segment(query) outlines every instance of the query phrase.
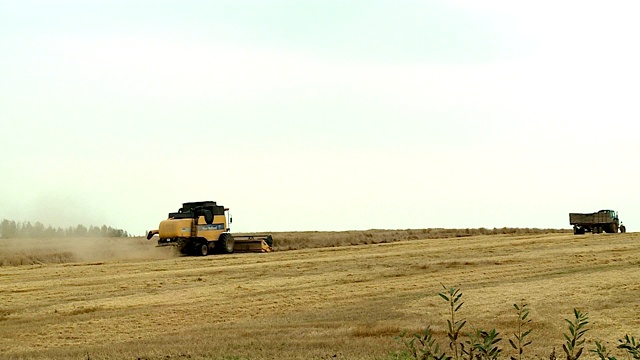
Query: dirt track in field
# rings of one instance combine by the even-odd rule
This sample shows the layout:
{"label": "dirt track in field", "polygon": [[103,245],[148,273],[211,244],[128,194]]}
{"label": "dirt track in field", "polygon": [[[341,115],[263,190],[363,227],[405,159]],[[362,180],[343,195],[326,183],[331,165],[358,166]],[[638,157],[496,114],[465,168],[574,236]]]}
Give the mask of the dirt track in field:
{"label": "dirt track in field", "polygon": [[[405,330],[416,331],[429,324],[444,337],[446,304],[436,295],[442,284],[460,286],[466,300],[461,315],[477,326],[496,327],[508,336],[516,319],[511,305],[524,299],[531,308],[534,327],[532,351],[547,358],[552,346],[559,352],[566,318],[575,306],[589,313],[594,327],[589,336],[613,342],[626,333],[640,334],[640,236],[633,234],[609,234],[577,236],[567,234],[499,235],[444,239],[417,240],[383,244],[275,252],[268,254],[239,254],[203,257],[178,257],[140,242],[131,248],[150,246],[138,255],[93,260],[81,259],[72,263],[15,266],[0,268],[0,350],[6,357],[23,358],[106,358],[194,358],[305,359],[334,357],[348,359],[383,359],[400,346],[393,338]],[[140,241],[136,239],[112,239],[108,241]],[[147,249],[153,256],[145,258]]]}

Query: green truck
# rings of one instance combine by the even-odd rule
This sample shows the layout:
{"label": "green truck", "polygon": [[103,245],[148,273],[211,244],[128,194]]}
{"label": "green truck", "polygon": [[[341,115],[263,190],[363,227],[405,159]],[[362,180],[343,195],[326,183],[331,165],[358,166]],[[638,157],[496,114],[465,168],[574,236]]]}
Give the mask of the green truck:
{"label": "green truck", "polygon": [[626,232],[626,228],[620,221],[617,212],[610,210],[601,210],[594,213],[569,213],[570,223],[573,226],[574,234],[585,234],[587,231],[595,234],[604,232],[609,233]]}

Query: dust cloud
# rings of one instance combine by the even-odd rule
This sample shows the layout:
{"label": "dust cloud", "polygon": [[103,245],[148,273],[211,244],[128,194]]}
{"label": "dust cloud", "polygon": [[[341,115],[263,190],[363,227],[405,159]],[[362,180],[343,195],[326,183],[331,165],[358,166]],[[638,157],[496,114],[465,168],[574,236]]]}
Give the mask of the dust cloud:
{"label": "dust cloud", "polygon": [[40,239],[19,238],[15,239],[0,239],[0,266],[17,266],[22,265],[109,261],[128,260],[156,260],[172,258],[179,256],[179,252],[170,247],[157,248],[154,240],[149,241],[140,237],[131,237],[127,238],[62,238]]}

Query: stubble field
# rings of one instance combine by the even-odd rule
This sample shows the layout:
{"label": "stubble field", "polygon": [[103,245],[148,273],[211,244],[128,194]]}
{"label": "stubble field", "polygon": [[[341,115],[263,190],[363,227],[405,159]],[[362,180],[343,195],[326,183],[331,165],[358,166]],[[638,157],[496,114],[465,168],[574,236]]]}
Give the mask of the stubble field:
{"label": "stubble field", "polygon": [[[431,324],[444,347],[447,305],[437,294],[444,285],[461,287],[465,303],[459,314],[475,327],[494,327],[503,334],[504,355],[510,354],[507,339],[514,330],[516,315],[511,304],[523,301],[530,305],[533,330],[528,358],[547,358],[553,347],[559,353],[567,323],[575,306],[591,316],[587,347],[593,348],[595,340],[603,340],[613,348],[617,339],[627,334],[640,335],[640,237],[635,233],[574,236],[563,232],[531,235],[510,234],[410,240],[388,243],[281,251],[265,254],[238,254],[202,257],[179,257],[166,248],[160,249],[139,238],[87,240],[61,248],[61,241],[34,241],[0,240],[0,260],[5,266],[0,267],[0,357],[14,359],[74,358],[79,359],[388,359],[401,347],[395,338],[403,331],[416,332]],[[33,262],[33,254],[40,254],[40,264],[19,265],[21,255]]]}

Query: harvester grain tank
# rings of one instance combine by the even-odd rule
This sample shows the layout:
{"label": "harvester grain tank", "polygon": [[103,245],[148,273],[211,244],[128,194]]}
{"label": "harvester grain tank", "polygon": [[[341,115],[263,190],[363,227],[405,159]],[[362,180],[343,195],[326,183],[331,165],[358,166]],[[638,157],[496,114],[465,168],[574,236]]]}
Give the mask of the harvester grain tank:
{"label": "harvester grain tank", "polygon": [[273,240],[271,235],[232,235],[229,225],[231,221],[228,208],[218,205],[214,201],[184,202],[182,207],[176,212],[169,213],[168,219],[161,221],[157,230],[149,231],[147,235],[148,240],[158,235],[158,246],[175,246],[184,254],[188,254],[205,256],[213,252],[225,254],[236,252],[271,252]]}
{"label": "harvester grain tank", "polygon": [[587,232],[591,232],[595,234],[604,232],[609,233],[626,232],[626,227],[619,221],[618,213],[612,210],[601,210],[594,213],[569,213],[570,223],[573,226],[574,234],[584,234]]}

